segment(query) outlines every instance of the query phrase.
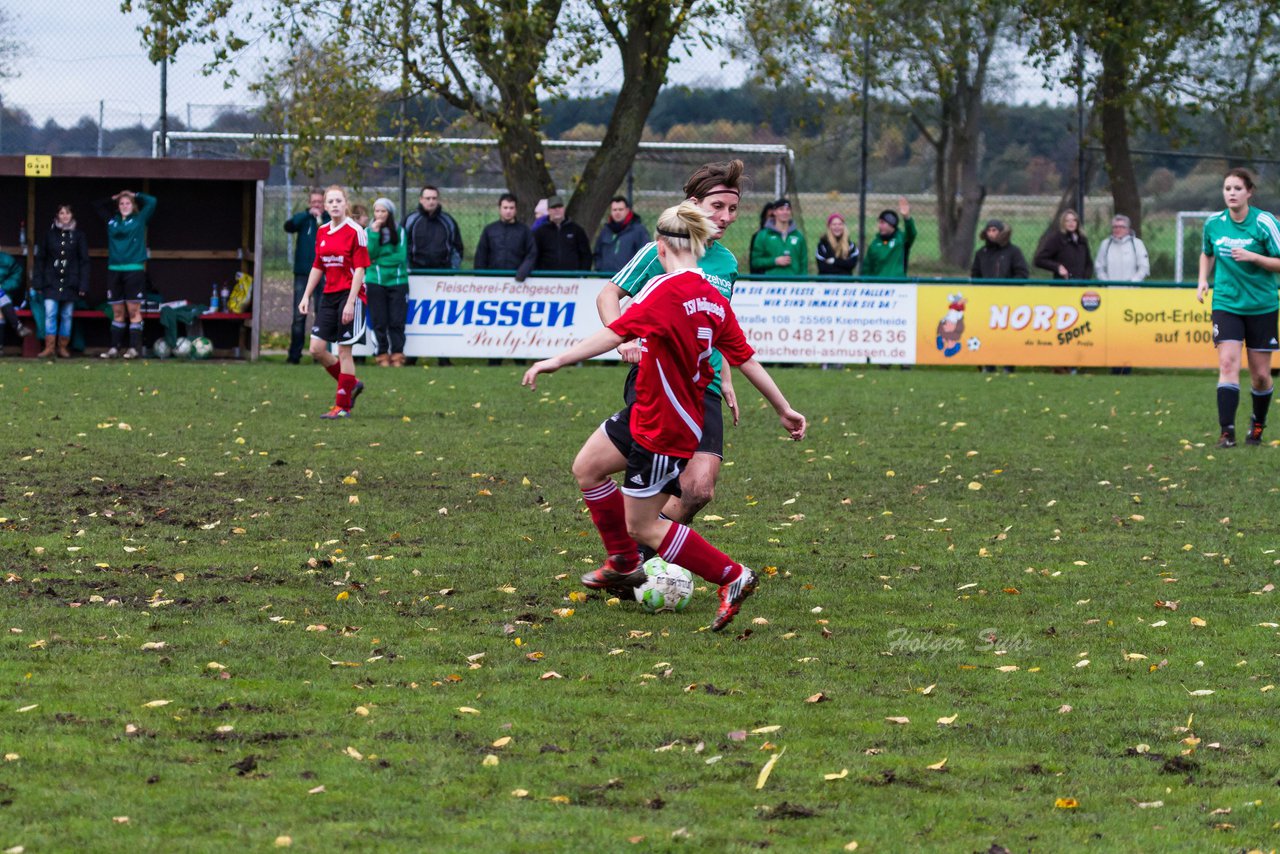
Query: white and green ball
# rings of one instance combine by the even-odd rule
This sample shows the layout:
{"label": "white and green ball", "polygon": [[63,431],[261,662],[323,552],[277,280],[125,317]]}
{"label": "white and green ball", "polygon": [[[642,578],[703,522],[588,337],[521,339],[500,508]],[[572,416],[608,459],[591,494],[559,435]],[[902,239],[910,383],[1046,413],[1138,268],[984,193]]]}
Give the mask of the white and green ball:
{"label": "white and green ball", "polygon": [[186,358],[190,356],[192,352],[192,340],[188,338],[179,338],[173,349],[173,356],[180,358]]}
{"label": "white and green ball", "polygon": [[206,337],[198,337],[191,339],[191,348],[190,357],[193,359],[208,359],[212,355],[213,349],[211,341]]}
{"label": "white and green ball", "polygon": [[687,569],[667,562],[660,557],[655,556],[646,561],[642,568],[646,576],[645,581],[634,589],[636,599],[648,613],[683,611],[692,598],[694,587],[694,578]]}
{"label": "white and green ball", "polygon": [[171,357],[173,353],[173,349],[165,339],[161,338],[152,345],[152,352],[155,359],[167,359]]}

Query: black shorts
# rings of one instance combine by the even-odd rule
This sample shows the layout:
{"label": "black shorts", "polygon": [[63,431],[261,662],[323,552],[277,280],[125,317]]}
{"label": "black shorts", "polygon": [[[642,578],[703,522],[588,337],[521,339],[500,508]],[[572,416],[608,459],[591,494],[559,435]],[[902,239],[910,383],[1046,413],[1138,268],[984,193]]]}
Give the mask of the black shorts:
{"label": "black shorts", "polygon": [[107,301],[110,305],[126,302],[143,302],[146,283],[146,273],[142,270],[108,270],[107,285]]}
{"label": "black shorts", "polygon": [[346,345],[360,344],[364,342],[366,329],[365,306],[360,300],[355,303],[353,320],[347,324],[342,324],[342,313],[350,291],[339,292],[323,293],[319,298],[316,311],[316,322],[311,331],[311,336],[333,344]]}
{"label": "black shorts", "polygon": [[1277,311],[1254,315],[1242,315],[1220,310],[1212,310],[1213,340],[1215,346],[1225,341],[1242,341],[1247,349],[1252,352],[1274,352],[1280,348]]}
{"label": "black shorts", "polygon": [[614,446],[628,460],[622,487],[623,493],[634,497],[649,497],[660,492],[678,497],[682,494],[679,482],[679,476],[687,460],[651,452],[635,442],[630,431],[630,407],[626,407],[608,418],[601,427]]}

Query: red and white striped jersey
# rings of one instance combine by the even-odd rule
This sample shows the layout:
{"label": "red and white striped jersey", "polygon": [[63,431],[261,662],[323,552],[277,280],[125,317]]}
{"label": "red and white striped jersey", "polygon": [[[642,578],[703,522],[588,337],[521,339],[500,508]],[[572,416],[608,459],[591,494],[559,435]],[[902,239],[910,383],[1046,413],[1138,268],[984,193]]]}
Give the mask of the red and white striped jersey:
{"label": "red and white striped jersey", "polygon": [[712,348],[718,349],[730,365],[739,365],[755,356],[726,298],[707,281],[700,269],[678,270],[652,279],[635,297],[628,309],[608,327],[625,338],[640,338],[642,353],[630,421],[632,437],[648,451],[688,459],[696,450],[702,435],[705,389],[716,375],[711,365]]}
{"label": "red and white striped jersey", "polygon": [[[372,264],[368,253],[366,231],[349,218],[345,218],[341,224],[328,223],[320,226],[316,236],[316,251],[313,267],[324,272],[323,293],[350,291],[355,268],[368,268]],[[363,284],[359,296],[362,302],[366,299]]]}

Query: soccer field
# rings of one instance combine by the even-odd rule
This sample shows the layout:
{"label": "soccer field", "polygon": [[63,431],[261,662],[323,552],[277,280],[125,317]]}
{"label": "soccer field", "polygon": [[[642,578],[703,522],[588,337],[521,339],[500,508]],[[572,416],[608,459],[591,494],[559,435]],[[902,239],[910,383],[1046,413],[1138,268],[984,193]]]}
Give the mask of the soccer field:
{"label": "soccer field", "polygon": [[1208,373],[1061,376],[1028,371],[1006,376],[945,370],[775,370],[776,380],[812,426],[803,443],[786,442],[774,414],[743,381],[743,424],[727,430],[726,462],[716,498],[694,525],[713,543],[761,572],[763,585],[724,634],[708,633],[715,592],[702,585],[685,613],[653,615],[585,591],[576,580],[603,556],[568,469],[580,442],[620,404],[621,368],[593,364],[541,378],[536,394],[520,388],[518,366],[361,370],[368,387],[350,421],[322,422],[334,386],[321,369],[277,364],[114,363],[6,363],[0,551],[6,576],[0,587],[0,850],[50,851],[401,850],[461,851],[900,850],[1238,850],[1273,847],[1280,810],[1276,737],[1278,665],[1276,447],[1215,450],[1214,378]]}

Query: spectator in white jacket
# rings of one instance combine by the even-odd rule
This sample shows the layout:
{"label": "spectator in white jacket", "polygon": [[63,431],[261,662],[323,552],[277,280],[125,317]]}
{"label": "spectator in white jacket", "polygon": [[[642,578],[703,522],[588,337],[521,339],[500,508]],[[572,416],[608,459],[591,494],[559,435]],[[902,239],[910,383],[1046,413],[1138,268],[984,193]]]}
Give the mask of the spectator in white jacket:
{"label": "spectator in white jacket", "polygon": [[1112,219],[1110,236],[1101,242],[1095,260],[1095,276],[1097,280],[1117,282],[1142,282],[1150,275],[1150,264],[1148,251],[1141,239],[1132,235],[1130,218],[1122,214],[1117,214]]}

